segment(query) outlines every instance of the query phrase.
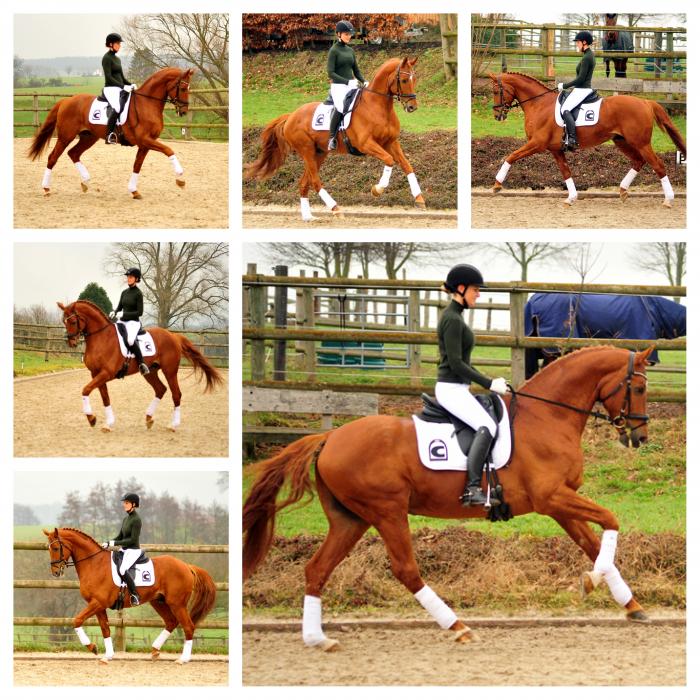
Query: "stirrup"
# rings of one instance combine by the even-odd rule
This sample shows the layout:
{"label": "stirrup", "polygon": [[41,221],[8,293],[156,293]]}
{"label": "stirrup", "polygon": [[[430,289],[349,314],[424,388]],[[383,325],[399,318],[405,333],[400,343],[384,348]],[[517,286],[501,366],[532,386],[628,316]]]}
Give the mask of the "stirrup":
{"label": "stirrup", "polygon": [[460,498],[461,503],[465,507],[469,507],[473,505],[486,505],[487,501],[486,496],[480,487],[467,487]]}
{"label": "stirrup", "polygon": [[137,594],[130,594],[130,601],[131,605],[136,606],[140,605],[140,600]]}
{"label": "stirrup", "polygon": [[116,133],[117,132],[110,132],[107,136],[105,142],[108,144],[116,144],[118,143],[118,139]]}
{"label": "stirrup", "polygon": [[144,375],[151,373],[149,368],[144,361],[139,364],[139,369],[141,374]]}
{"label": "stirrup", "polygon": [[332,150],[336,150],[337,146],[337,137],[335,136],[330,139],[329,140],[328,145],[328,149],[326,149],[330,151]]}

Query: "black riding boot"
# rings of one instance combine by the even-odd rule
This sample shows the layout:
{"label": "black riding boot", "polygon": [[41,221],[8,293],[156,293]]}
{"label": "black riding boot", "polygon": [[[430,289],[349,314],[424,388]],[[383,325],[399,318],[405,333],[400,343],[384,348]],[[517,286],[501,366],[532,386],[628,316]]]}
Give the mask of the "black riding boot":
{"label": "black riding boot", "polygon": [[116,132],[116,126],[119,115],[116,110],[112,110],[109,115],[108,120],[107,129],[107,133],[105,141],[106,144],[114,144],[118,143]]}
{"label": "black riding boot", "polygon": [[136,359],[139,366],[139,369],[142,375],[149,374],[150,371],[148,367],[145,363],[138,343],[138,339],[136,339],[133,344],[130,348]]}
{"label": "black riding boot", "polygon": [[135,606],[140,605],[140,599],[138,595],[134,581],[127,570],[122,576],[123,580],[126,584],[130,594],[130,599],[131,605]]}
{"label": "black riding boot", "polygon": [[566,150],[573,151],[577,149],[579,144],[577,142],[575,121],[571,112],[567,110],[562,113],[562,117],[565,124],[565,138],[562,150]]}
{"label": "black riding boot", "polygon": [[[483,468],[487,458],[492,442],[492,437],[489,431],[485,426],[481,426],[477,431],[469,451],[468,458],[468,481],[464,492],[461,498],[462,504],[466,507],[474,505],[484,505],[486,502],[486,497],[481,487]],[[491,497],[491,505],[497,505],[501,502]]]}
{"label": "black riding boot", "polygon": [[337,149],[337,133],[343,114],[336,109],[335,108],[332,114],[331,119],[329,130],[329,136],[328,149],[329,151]]}

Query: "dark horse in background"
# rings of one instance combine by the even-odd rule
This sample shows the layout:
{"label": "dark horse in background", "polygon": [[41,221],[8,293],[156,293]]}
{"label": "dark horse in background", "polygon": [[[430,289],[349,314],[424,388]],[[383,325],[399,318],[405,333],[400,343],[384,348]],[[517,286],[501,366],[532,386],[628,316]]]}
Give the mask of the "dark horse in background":
{"label": "dark horse in background", "polygon": [[[663,297],[602,294],[536,293],[527,301],[525,308],[525,334],[531,337],[652,339],[675,339],[686,335],[686,307]],[[543,367],[555,360],[561,355],[561,348],[527,348],[525,354],[526,378],[532,377],[539,369],[540,359]],[[652,364],[659,362],[658,352],[654,349],[647,360]]]}
{"label": "dark horse in background", "polygon": [[[634,52],[634,45],[631,33],[614,29],[609,29],[604,32],[602,47],[602,51],[619,52]],[[627,57],[616,57],[614,58],[604,58],[606,73],[606,78],[610,77],[610,62],[614,62],[615,78],[627,78]],[[605,16],[605,27],[617,27],[617,21],[618,15],[614,13],[607,13]]]}

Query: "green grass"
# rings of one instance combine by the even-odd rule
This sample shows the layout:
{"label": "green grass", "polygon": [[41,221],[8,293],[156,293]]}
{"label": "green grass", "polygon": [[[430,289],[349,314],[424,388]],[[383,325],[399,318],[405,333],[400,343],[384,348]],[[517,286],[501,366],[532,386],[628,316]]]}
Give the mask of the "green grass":
{"label": "green grass", "polygon": [[59,371],[84,367],[80,357],[49,353],[47,358],[46,353],[20,350],[15,350],[14,355],[13,364],[14,376],[32,376]]}

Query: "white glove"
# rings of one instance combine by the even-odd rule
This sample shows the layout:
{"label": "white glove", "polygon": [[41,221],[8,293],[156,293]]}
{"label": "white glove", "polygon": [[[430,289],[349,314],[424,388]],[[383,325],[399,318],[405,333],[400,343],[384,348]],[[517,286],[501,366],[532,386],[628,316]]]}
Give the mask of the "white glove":
{"label": "white glove", "polygon": [[109,545],[109,543],[108,542],[104,542],[100,545],[102,549],[108,549]]}
{"label": "white glove", "polygon": [[359,81],[356,79],[352,79],[348,81],[348,87],[351,88],[358,88],[359,86]]}
{"label": "white glove", "polygon": [[494,392],[500,395],[504,395],[509,392],[506,382],[505,378],[499,377],[492,380],[490,387],[490,391]]}
{"label": "white glove", "polygon": [[563,82],[559,82],[561,83],[558,83],[557,88],[559,92],[562,92],[564,88],[563,85],[564,85]]}
{"label": "white glove", "polygon": [[364,81],[364,84],[363,85],[365,88],[368,87],[369,83],[369,81]]}
{"label": "white glove", "polygon": [[134,84],[130,84],[132,85],[125,85],[123,89],[127,92],[131,92],[137,89],[137,86]]}

